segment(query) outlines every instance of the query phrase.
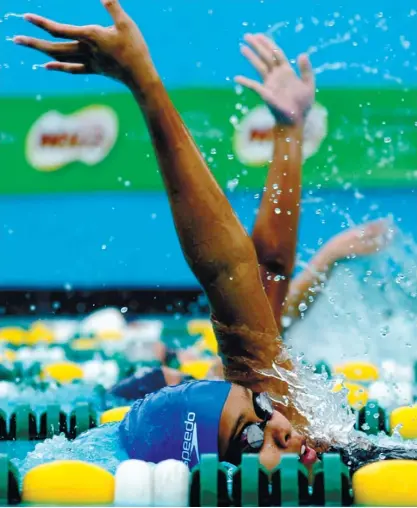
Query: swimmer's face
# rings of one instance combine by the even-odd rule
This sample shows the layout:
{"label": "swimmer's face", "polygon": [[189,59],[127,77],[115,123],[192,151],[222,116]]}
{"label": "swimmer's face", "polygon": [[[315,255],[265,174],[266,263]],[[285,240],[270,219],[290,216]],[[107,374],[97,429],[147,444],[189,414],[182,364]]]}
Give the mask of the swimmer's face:
{"label": "swimmer's face", "polygon": [[276,467],[280,462],[283,454],[294,453],[300,455],[301,462],[307,466],[312,465],[317,459],[316,453],[306,445],[306,438],[294,430],[290,422],[281,414],[277,411],[273,411],[272,415],[263,429],[263,438],[254,448],[246,446],[245,431],[249,425],[264,421],[258,416],[259,412],[254,406],[253,395],[251,391],[237,385],[233,385],[223,409],[220,421],[219,432],[219,451],[222,460],[237,464],[240,459],[240,452],[251,453],[259,453],[260,463],[266,468],[270,470]]}

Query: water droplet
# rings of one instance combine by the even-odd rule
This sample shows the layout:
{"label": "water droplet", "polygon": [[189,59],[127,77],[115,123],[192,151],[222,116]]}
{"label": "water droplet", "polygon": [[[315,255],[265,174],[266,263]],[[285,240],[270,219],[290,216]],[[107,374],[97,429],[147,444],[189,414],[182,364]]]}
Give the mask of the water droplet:
{"label": "water droplet", "polygon": [[281,212],[280,208],[275,208],[274,212],[276,213],[274,214],[281,214]]}
{"label": "water droplet", "polygon": [[107,247],[104,243],[101,247],[102,250],[106,250],[107,248]]}
{"label": "water droplet", "polygon": [[305,302],[301,302],[298,307],[298,310],[301,312],[305,312],[308,308],[308,307]]}
{"label": "water droplet", "polygon": [[128,310],[128,308],[126,307],[122,307],[121,310],[122,315],[123,314],[127,312]]}
{"label": "water droplet", "polygon": [[239,182],[240,181],[236,178],[233,179],[227,182],[227,186],[228,190],[233,191],[234,191],[237,186],[238,186]]}

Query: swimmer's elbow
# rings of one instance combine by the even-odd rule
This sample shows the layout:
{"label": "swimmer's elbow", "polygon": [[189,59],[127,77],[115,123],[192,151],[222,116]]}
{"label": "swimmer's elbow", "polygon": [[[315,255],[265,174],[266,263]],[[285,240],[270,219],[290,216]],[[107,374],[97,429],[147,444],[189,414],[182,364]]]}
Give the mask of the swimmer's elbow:
{"label": "swimmer's elbow", "polygon": [[259,264],[264,267],[267,272],[276,276],[290,278],[294,269],[294,256],[286,256],[281,253],[266,253],[263,255],[258,257]]}
{"label": "swimmer's elbow", "polygon": [[269,240],[264,241],[259,239],[256,242],[254,237],[254,243],[259,264],[265,268],[269,273],[284,277],[291,277],[295,263],[295,252],[292,244],[286,244],[282,242],[277,242]]}
{"label": "swimmer's elbow", "polygon": [[214,250],[212,246],[203,246],[207,249],[200,248],[199,255],[192,259],[188,259],[188,264],[203,286],[211,285],[220,279],[228,278],[231,280],[243,271],[257,270],[258,263],[255,248],[250,238],[247,236],[240,238],[228,245],[222,245]]}

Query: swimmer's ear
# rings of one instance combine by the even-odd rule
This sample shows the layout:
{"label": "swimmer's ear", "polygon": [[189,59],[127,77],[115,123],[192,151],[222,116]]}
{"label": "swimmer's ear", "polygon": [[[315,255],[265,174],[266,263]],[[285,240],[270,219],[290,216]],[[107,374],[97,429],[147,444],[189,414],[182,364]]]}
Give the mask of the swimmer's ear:
{"label": "swimmer's ear", "polygon": [[101,0],[103,5],[112,18],[114,23],[117,28],[124,28],[124,27],[129,19],[128,15],[126,13],[121,6],[119,0]]}
{"label": "swimmer's ear", "polygon": [[297,61],[301,76],[302,80],[307,84],[311,84],[314,85],[315,81],[314,72],[309,58],[307,54],[300,54]]}

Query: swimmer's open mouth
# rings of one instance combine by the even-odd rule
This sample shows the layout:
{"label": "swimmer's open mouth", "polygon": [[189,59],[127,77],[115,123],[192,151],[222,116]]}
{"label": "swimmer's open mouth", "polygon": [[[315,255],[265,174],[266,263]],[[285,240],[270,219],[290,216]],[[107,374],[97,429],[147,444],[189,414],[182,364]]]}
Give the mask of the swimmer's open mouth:
{"label": "swimmer's open mouth", "polygon": [[317,454],[314,449],[309,447],[305,444],[303,444],[301,448],[300,455],[300,460],[303,465],[308,466],[314,464],[317,460]]}

